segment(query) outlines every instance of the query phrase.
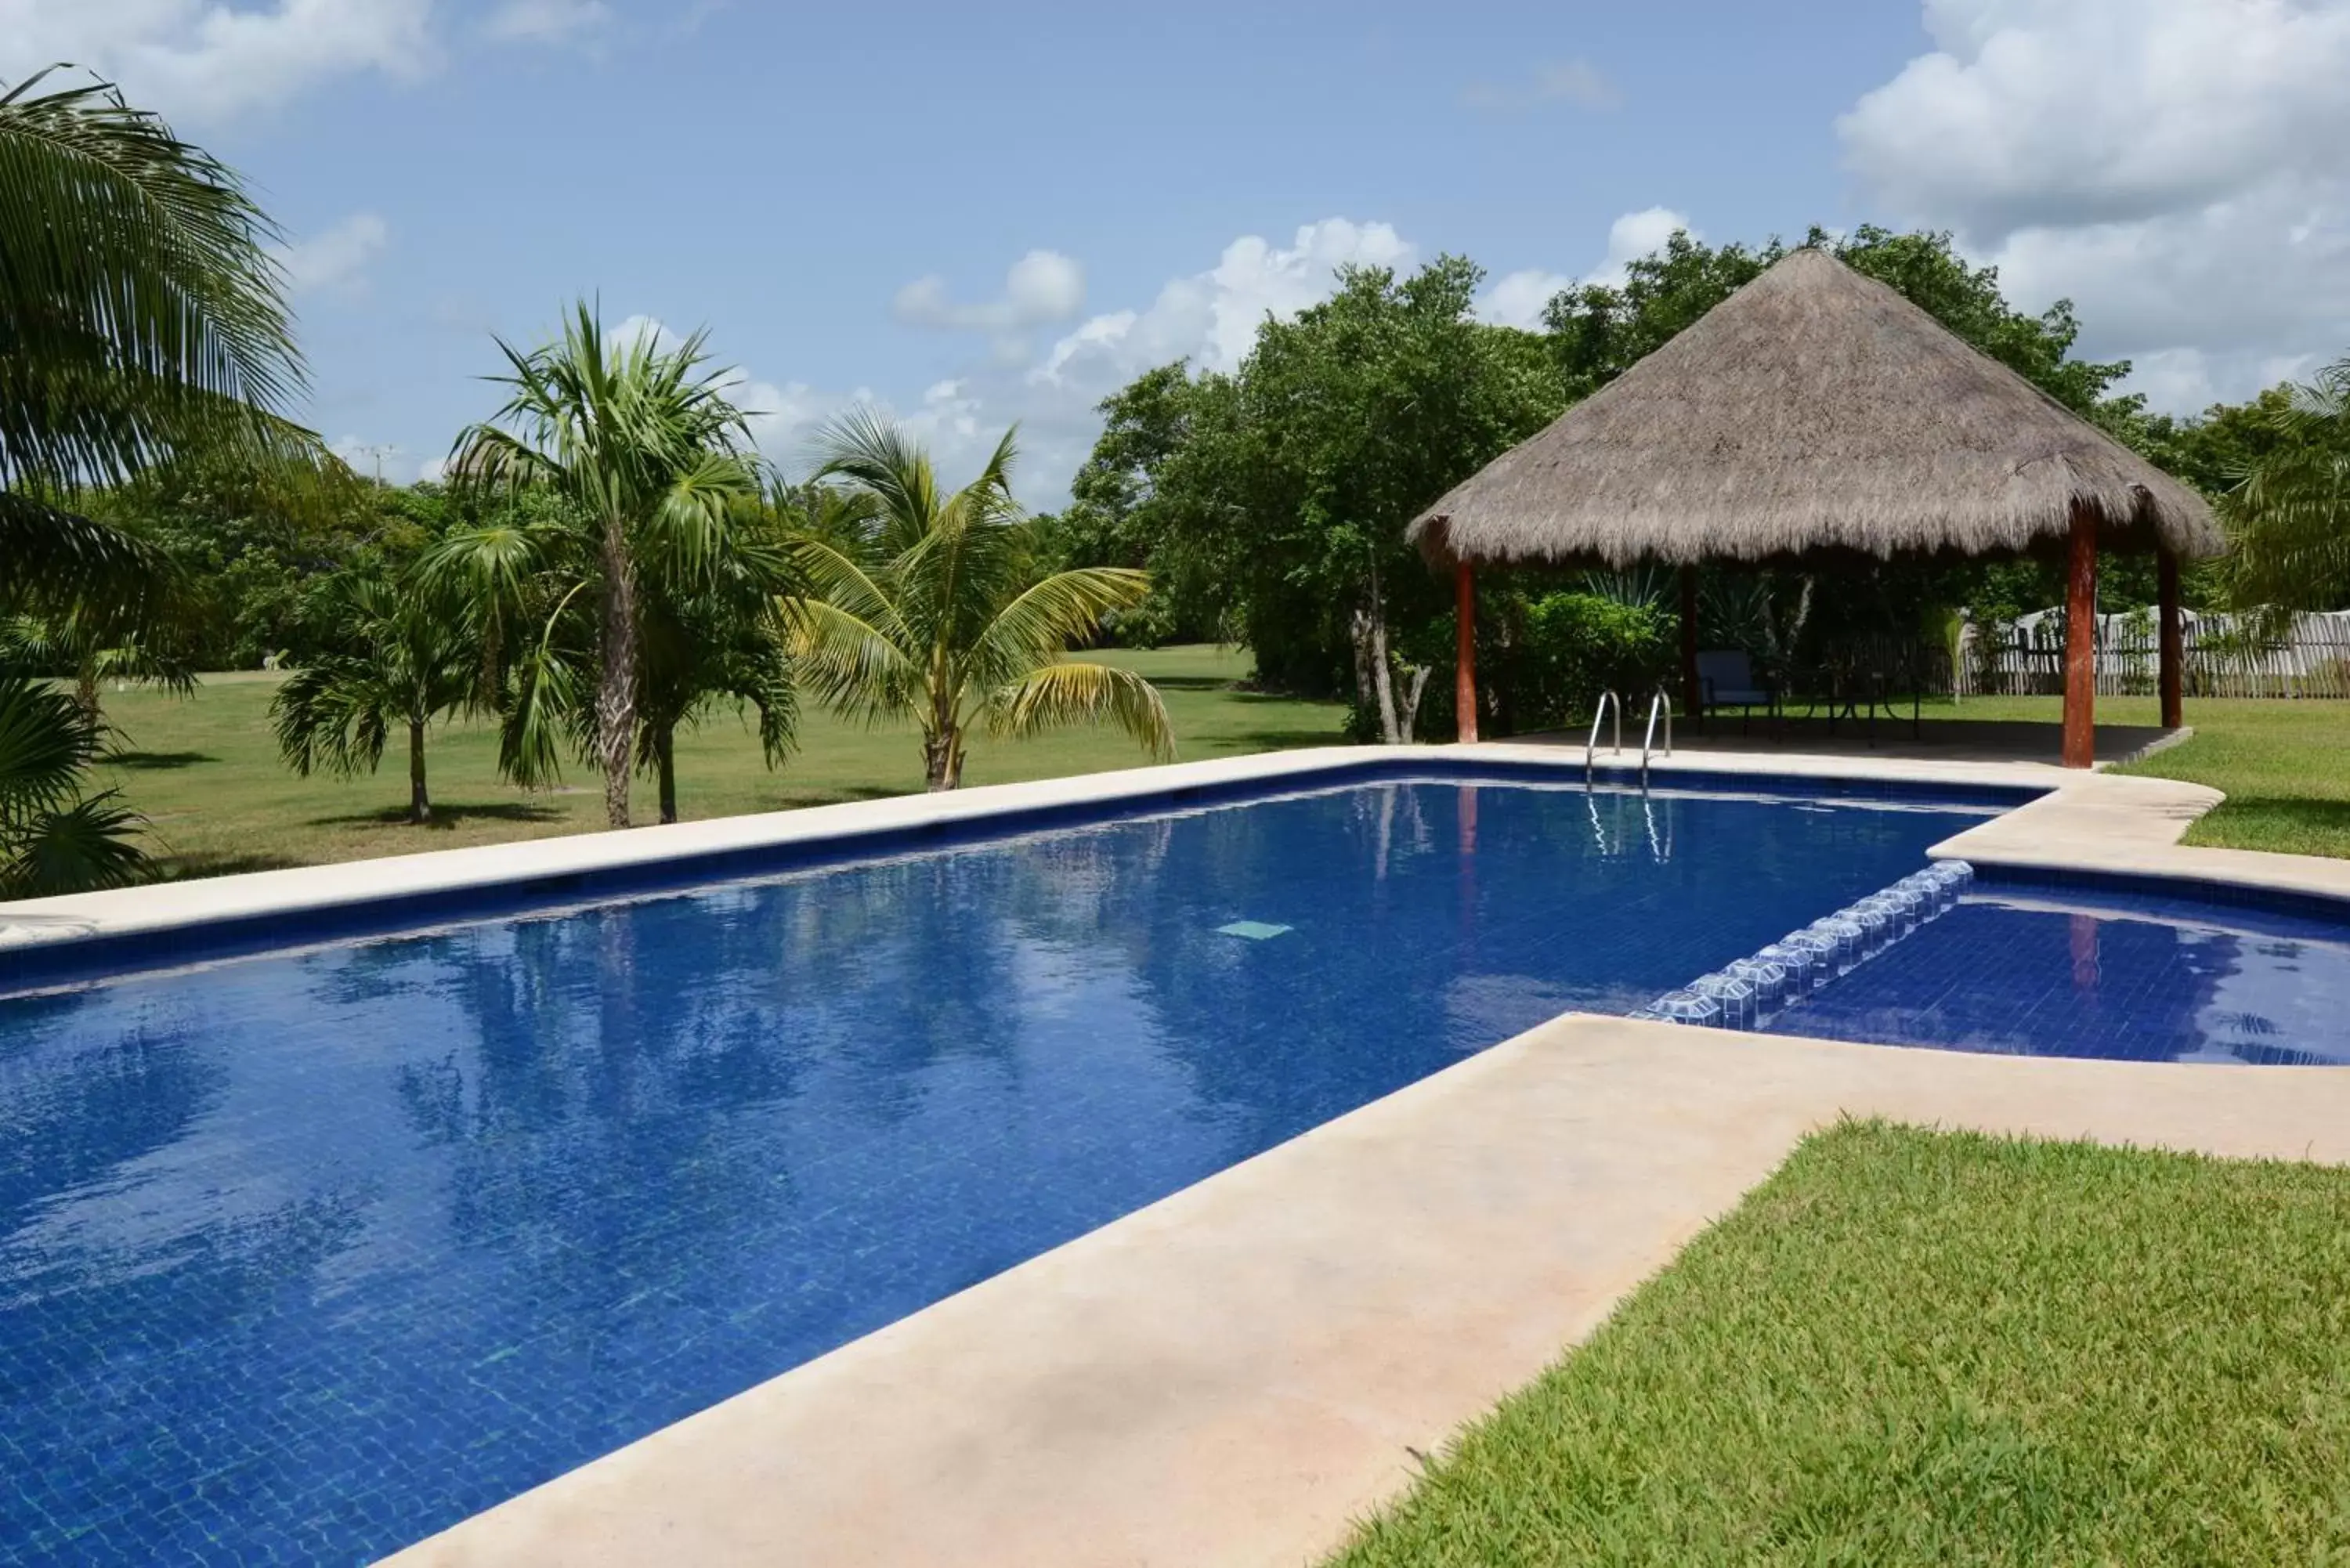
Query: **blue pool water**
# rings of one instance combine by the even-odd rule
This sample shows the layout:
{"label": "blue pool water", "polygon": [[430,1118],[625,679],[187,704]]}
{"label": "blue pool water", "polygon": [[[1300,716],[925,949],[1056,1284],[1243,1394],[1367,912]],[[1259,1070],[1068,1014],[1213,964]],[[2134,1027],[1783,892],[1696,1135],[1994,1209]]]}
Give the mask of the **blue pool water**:
{"label": "blue pool water", "polygon": [[1772,1021],[1774,1033],[2007,1054],[2266,1064],[2350,1064],[2350,923],[2140,894],[2055,889],[1994,883]]}
{"label": "blue pool water", "polygon": [[1573,1007],[1618,1012],[1913,870],[1969,814],[1913,804],[1671,796],[1428,782],[1379,784],[1114,822],[589,909],[232,961],[0,1003],[0,1561],[90,1563],[357,1562],[401,1545]]}

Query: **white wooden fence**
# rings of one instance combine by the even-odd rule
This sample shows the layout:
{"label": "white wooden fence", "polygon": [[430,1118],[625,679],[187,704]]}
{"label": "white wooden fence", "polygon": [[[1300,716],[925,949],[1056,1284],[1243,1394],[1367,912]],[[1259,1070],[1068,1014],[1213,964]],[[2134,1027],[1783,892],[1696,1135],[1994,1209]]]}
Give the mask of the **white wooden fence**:
{"label": "white wooden fence", "polygon": [[[2189,696],[2350,699],[2350,611],[2293,615],[2270,626],[2255,617],[2183,612],[2183,680]],[[1961,631],[1961,657],[1955,661],[1963,694],[2061,694],[2064,689],[2064,614],[2054,608],[2024,616],[2004,627],[1965,626]],[[2097,617],[2095,641],[2096,686],[2100,695],[2152,694],[2157,691],[2159,630],[2152,610]]]}

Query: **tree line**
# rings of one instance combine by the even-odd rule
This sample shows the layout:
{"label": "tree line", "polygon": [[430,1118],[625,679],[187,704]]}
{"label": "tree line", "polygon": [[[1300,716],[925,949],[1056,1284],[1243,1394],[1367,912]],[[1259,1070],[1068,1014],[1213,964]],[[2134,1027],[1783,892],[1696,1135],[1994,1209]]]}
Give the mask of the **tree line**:
{"label": "tree line", "polygon": [[583,301],[549,342],[525,349],[500,341],[504,404],[458,436],[442,484],[395,492],[360,479],[287,416],[307,381],[272,244],[280,235],[235,173],[99,81],[56,89],[44,71],[0,97],[0,898],[120,885],[148,874],[134,813],[90,776],[111,743],[99,697],[109,679],[190,685],[199,667],[281,660],[293,668],[272,701],[276,741],[296,771],[372,772],[397,742],[406,753],[412,820],[431,817],[427,732],[443,715],[471,712],[497,723],[501,773],[525,787],[550,784],[567,757],[601,774],[608,825],[630,826],[637,774],[655,780],[662,822],[678,816],[675,735],[717,703],[750,711],[771,766],[793,747],[802,693],[866,719],[911,717],[933,790],[956,787],[972,731],[1020,735],[1070,722],[1113,722],[1160,756],[1174,742],[1159,694],[1133,672],[1063,656],[1149,592],[1142,571],[1107,565],[1054,566],[1012,491],[1016,446],[1007,432],[979,478],[950,493],[921,447],[882,419],[855,411],[827,430],[814,479],[790,485],[761,459],[703,338],[618,337]]}
{"label": "tree line", "polygon": [[[1450,662],[1454,636],[1451,597],[1404,541],[1406,523],[1444,491],[1606,384],[1786,254],[1784,244],[1707,245],[1684,233],[1628,267],[1621,284],[1568,287],[1549,300],[1538,331],[1485,324],[1474,315],[1481,269],[1448,254],[1407,275],[1383,267],[1342,269],[1334,296],[1286,321],[1264,321],[1246,358],[1229,375],[1175,362],[1147,372],[1100,404],[1105,428],[1049,530],[1061,560],[1148,568],[1153,591],[1115,630],[1135,642],[1216,637],[1247,643],[1268,686],[1351,699],[1357,733],[1393,741],[1451,729],[1451,683],[1427,677]],[[2076,357],[2081,325],[2069,301],[2033,315],[2007,304],[1994,269],[1968,264],[1946,234],[1862,227],[1840,237],[1814,228],[1802,239],[1895,288],[1974,347],[2216,501],[2236,545],[2228,558],[2189,572],[2189,603],[2331,608],[2350,603],[2349,363],[2187,421],[2149,411],[2142,396],[2114,391],[2130,366]],[[1555,723],[1606,685],[1642,687],[1662,675],[1678,615],[1665,573],[1567,574],[1525,569],[1485,576],[1478,631],[1490,733]],[[1961,611],[1987,626],[2062,600],[2056,564],[2028,560],[1943,566],[1887,563],[1869,572],[1826,575],[1726,569],[1701,573],[1700,637],[1787,664],[1832,636],[1946,637]],[[2113,561],[2101,590],[2117,608],[2150,603],[2157,590],[2151,560]]]}

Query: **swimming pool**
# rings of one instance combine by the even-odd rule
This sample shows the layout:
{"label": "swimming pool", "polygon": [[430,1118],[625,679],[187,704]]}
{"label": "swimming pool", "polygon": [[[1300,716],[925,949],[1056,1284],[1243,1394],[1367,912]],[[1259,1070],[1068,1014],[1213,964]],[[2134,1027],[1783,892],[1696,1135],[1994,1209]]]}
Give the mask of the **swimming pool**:
{"label": "swimming pool", "polygon": [[402,1545],[1571,1008],[1616,1012],[1918,867],[1925,849],[1994,808],[1921,800],[1617,792],[1428,778],[1152,812],[639,899],[219,962],[0,1002],[0,1556],[16,1562],[359,1561]]}

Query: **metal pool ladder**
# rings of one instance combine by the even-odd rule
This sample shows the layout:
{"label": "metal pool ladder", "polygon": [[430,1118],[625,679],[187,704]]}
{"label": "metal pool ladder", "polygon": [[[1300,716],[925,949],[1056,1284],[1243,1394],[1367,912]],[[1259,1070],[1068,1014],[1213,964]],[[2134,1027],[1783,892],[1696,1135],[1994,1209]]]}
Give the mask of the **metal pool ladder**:
{"label": "metal pool ladder", "polygon": [[[1662,754],[1669,757],[1672,754],[1672,703],[1667,691],[1661,686],[1654,694],[1648,714],[1640,767],[1640,779],[1644,792],[1648,786],[1650,757],[1656,736],[1658,722],[1660,714],[1664,723],[1664,745]],[[1618,715],[1620,724],[1620,706]]]}
{"label": "metal pool ladder", "polygon": [[1601,725],[1612,705],[1615,714],[1614,739],[1613,750],[1619,754],[1622,750],[1622,711],[1620,700],[1613,690],[1604,690],[1600,696],[1592,723],[1587,742],[1586,763],[1587,787],[1592,782],[1595,753]]}

